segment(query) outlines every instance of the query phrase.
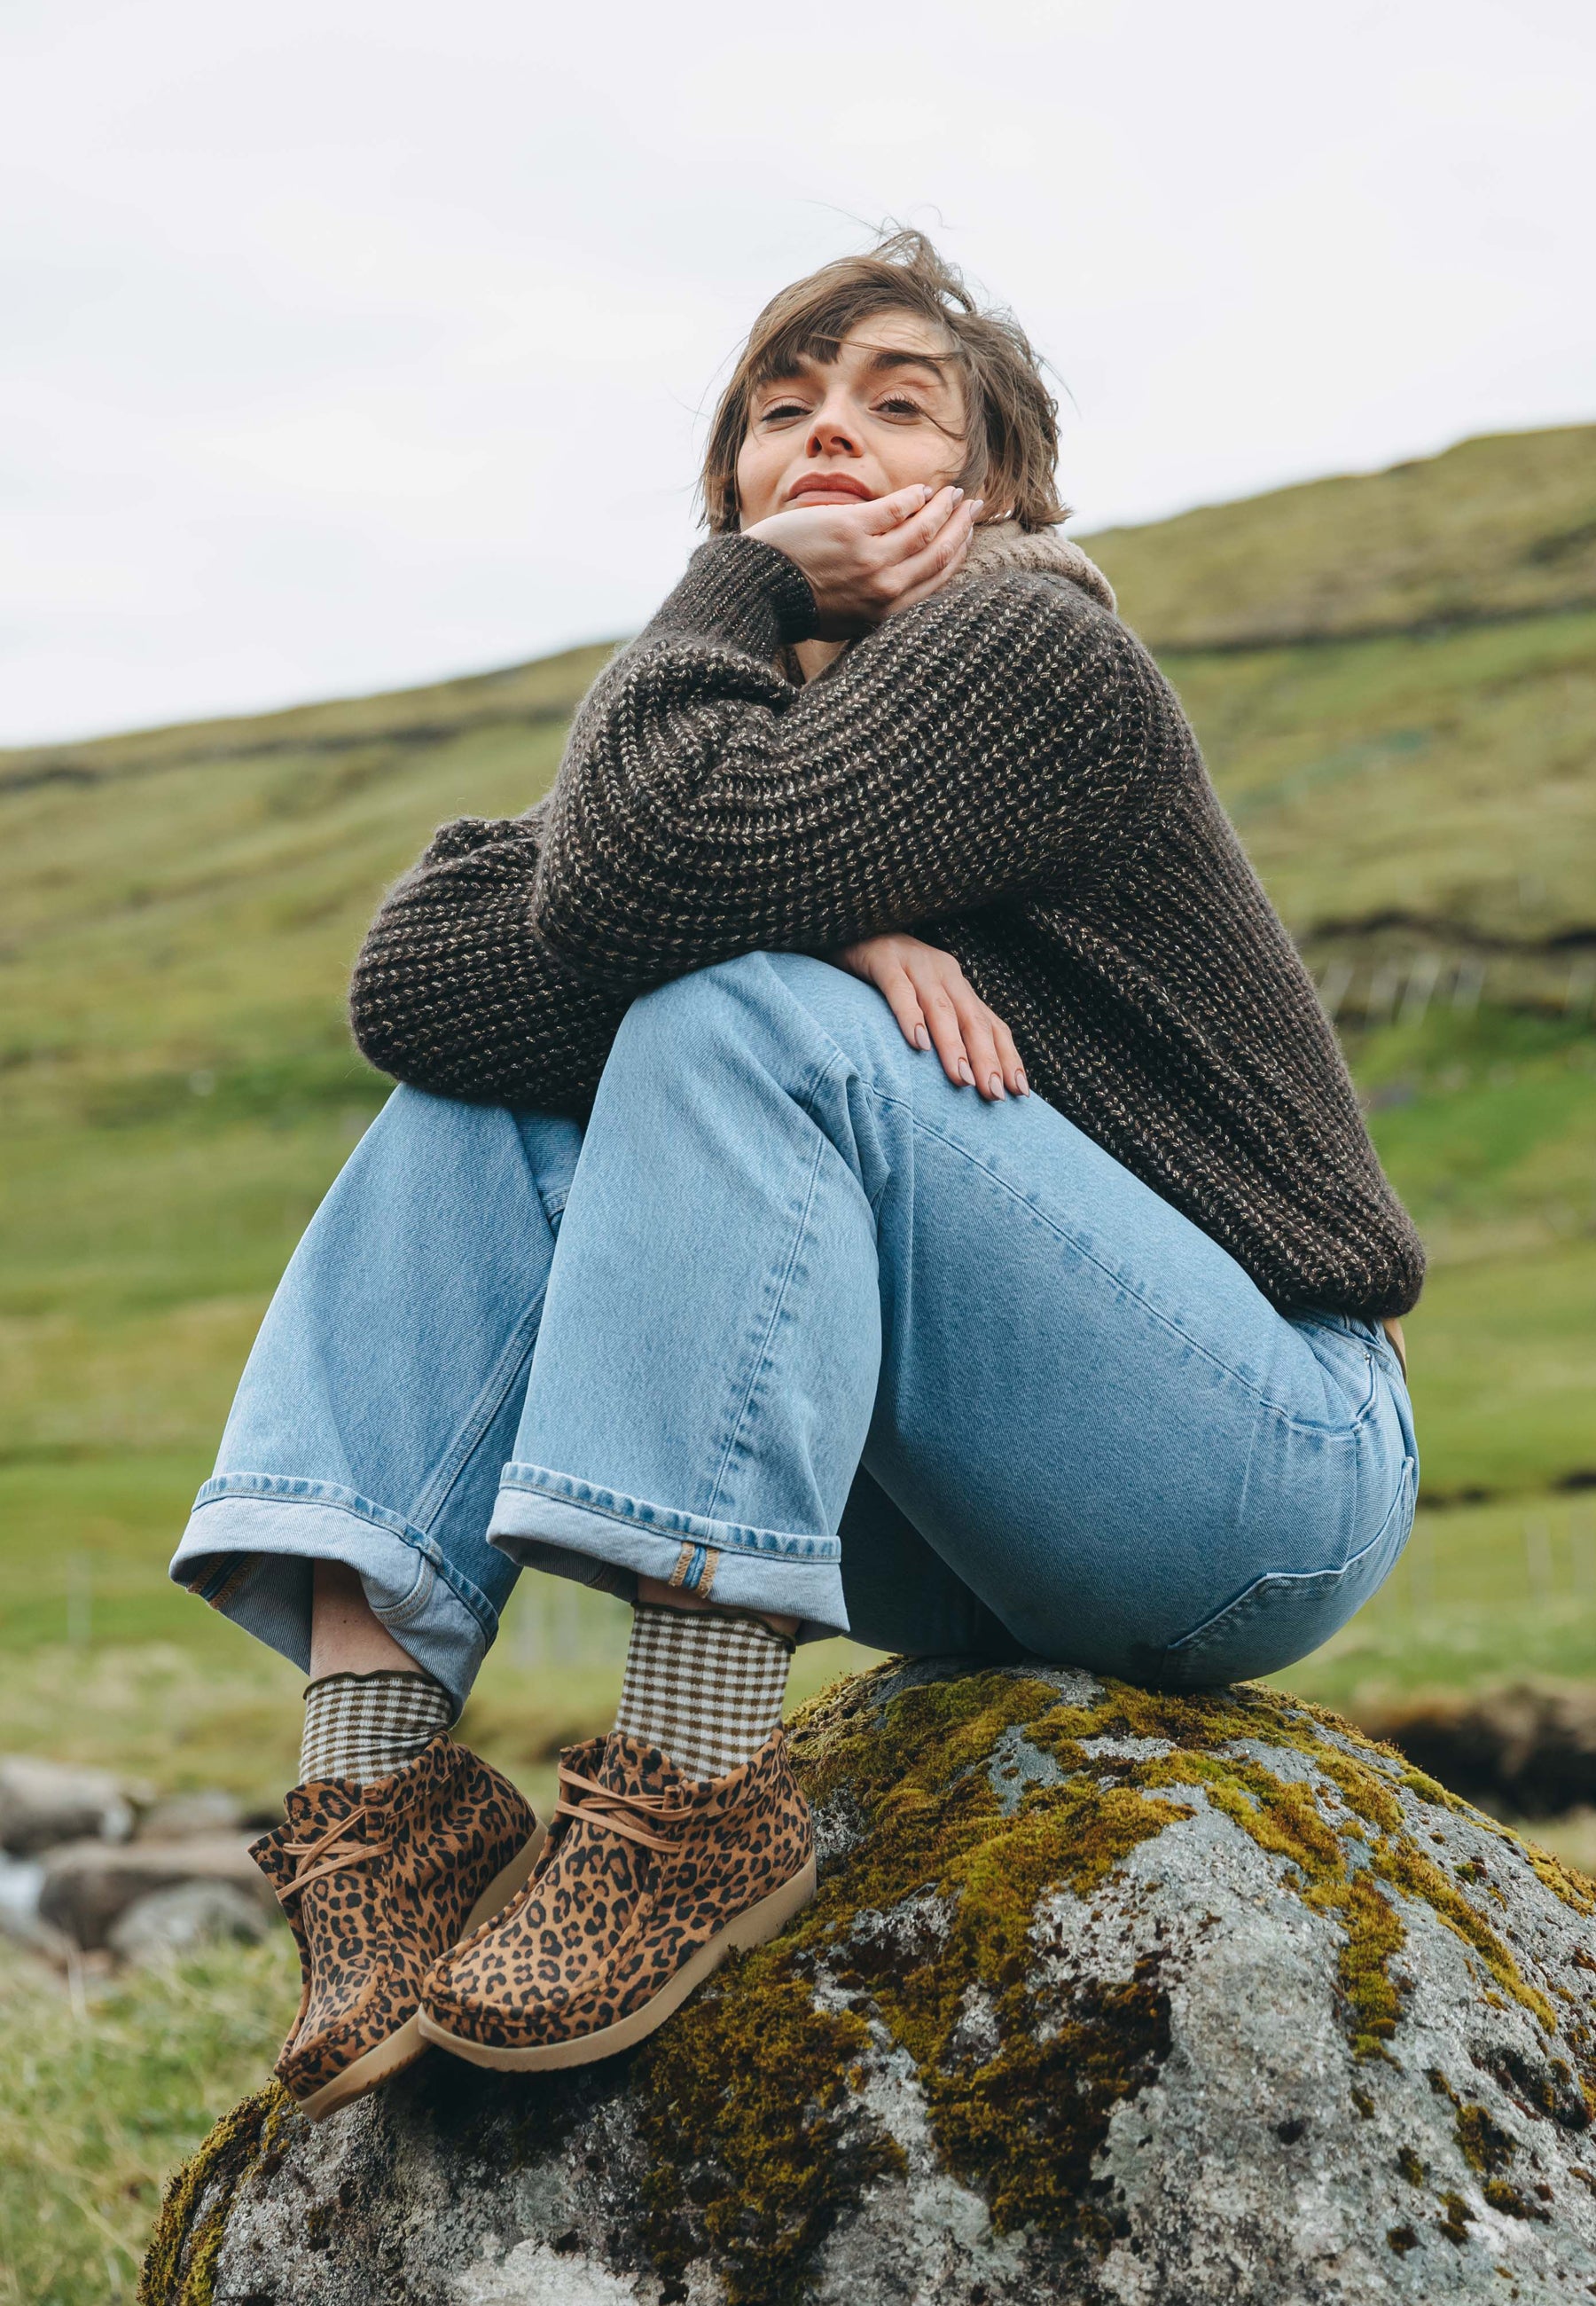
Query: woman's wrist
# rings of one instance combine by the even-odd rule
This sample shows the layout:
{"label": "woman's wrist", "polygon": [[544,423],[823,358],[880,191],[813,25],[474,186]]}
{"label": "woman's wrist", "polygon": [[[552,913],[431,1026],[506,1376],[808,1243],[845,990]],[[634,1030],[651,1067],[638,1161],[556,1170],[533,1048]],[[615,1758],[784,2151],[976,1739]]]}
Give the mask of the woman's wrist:
{"label": "woman's wrist", "polygon": [[762,657],[772,658],[781,646],[813,637],[819,623],[815,598],[805,573],[790,557],[762,539],[733,533],[711,538],[694,553],[683,577],[643,637],[663,632],[688,633],[696,637],[720,639]]}

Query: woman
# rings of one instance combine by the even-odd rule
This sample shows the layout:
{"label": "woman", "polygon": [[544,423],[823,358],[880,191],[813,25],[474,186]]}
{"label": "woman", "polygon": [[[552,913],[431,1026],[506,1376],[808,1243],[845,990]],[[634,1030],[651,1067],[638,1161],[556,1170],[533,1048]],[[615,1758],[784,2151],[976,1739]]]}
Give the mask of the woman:
{"label": "woman", "polygon": [[[768,1937],[813,1893],[810,1831],[779,1728],[792,1643],[845,1631],[896,1652],[1042,1656],[1173,1686],[1206,1685],[1280,1668],[1321,1643],[1378,1587],[1407,1538],[1418,1468],[1395,1320],[1419,1294],[1422,1251],[1380,1171],[1314,991],[1217,806],[1178,704],[1080,550],[1056,537],[1054,409],[1019,329],[979,310],[923,237],[908,233],[790,287],[761,315],[715,419],[704,480],[712,536],[650,627],[602,676],[577,714],[553,795],[523,819],[447,825],[380,912],[356,969],[352,1012],[361,1047],[403,1082],[309,1228],[269,1314],[173,1575],[311,1670],[301,1783],[257,1853],[300,1932],[306,1994],[277,2071],[313,2114],[346,2100],[434,2041],[482,2064],[533,2069],[602,2057],[656,2027],[730,1944]],[[628,1599],[635,1622],[615,1730],[568,1753],[548,1841],[513,1789],[448,1737],[522,1563]]]}

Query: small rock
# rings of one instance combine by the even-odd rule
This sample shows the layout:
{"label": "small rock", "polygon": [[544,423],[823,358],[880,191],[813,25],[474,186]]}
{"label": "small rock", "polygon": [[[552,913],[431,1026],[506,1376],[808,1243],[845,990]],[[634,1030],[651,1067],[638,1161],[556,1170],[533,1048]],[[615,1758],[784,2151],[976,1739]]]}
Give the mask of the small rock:
{"label": "small rock", "polygon": [[133,1811],[117,1778],[103,1771],[61,1764],[32,1756],[13,1755],[0,1759],[0,1849],[23,1858],[62,1844],[90,1839],[119,1843],[133,1831]]}
{"label": "small rock", "polygon": [[234,1796],[218,1789],[201,1789],[171,1796],[156,1801],[139,1820],[138,1839],[145,1841],[169,1841],[203,1836],[236,1833],[245,1823],[243,1806]]}
{"label": "small rock", "polygon": [[1523,1682],[1469,1694],[1439,1693],[1388,1708],[1363,1724],[1371,1734],[1398,1746],[1417,1765],[1466,1798],[1530,1819],[1551,1818],[1596,1802],[1596,1692],[1583,1685]]}
{"label": "small rock", "polygon": [[106,1945],[114,1923],[136,1900],[191,1882],[225,1882],[235,1885],[270,1915],[278,1910],[273,1892],[249,1857],[245,1842],[226,1837],[198,1838],[162,1843],[141,1841],[114,1848],[102,1843],[78,1843],[50,1854],[38,1904],[43,1917],[86,1949]]}
{"label": "small rock", "polygon": [[270,1926],[259,1900],[229,1881],[192,1881],[139,1897],[112,1923],[106,1938],[110,1950],[123,1959],[149,1968],[178,1958],[205,1945],[225,1942],[258,1943],[266,1936]]}

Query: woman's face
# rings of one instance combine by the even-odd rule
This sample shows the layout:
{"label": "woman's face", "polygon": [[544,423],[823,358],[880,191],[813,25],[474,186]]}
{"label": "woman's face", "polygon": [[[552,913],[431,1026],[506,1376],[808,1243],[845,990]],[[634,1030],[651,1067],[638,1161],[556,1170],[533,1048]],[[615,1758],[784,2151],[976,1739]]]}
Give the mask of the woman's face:
{"label": "woman's face", "polygon": [[792,373],[764,384],[751,397],[748,427],[737,467],[740,518],[744,528],[789,508],[876,499],[918,482],[935,488],[958,479],[967,462],[962,392],[943,337],[931,324],[907,312],[876,314],[848,333],[830,364],[803,357]]}

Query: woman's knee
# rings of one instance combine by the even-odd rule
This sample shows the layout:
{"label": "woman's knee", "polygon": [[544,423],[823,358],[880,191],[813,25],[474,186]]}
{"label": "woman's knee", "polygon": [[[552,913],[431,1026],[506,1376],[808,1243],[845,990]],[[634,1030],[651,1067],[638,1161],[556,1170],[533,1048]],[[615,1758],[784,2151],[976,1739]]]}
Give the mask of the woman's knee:
{"label": "woman's knee", "polygon": [[708,1052],[740,1047],[768,1055],[780,1048],[843,1050],[862,1056],[866,1044],[892,1024],[891,1012],[875,989],[812,954],[755,951],[713,964],[647,991],[633,1003],[621,1024],[610,1061],[625,1063],[646,1053],[679,1064]]}

